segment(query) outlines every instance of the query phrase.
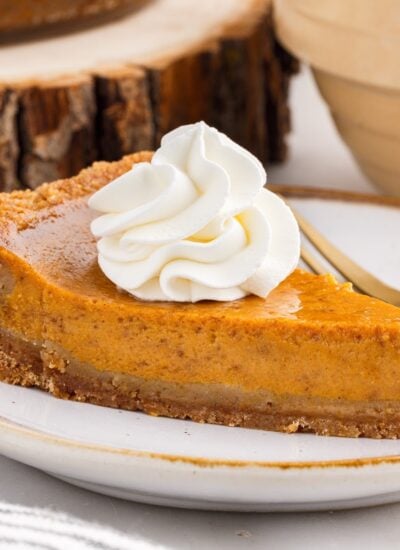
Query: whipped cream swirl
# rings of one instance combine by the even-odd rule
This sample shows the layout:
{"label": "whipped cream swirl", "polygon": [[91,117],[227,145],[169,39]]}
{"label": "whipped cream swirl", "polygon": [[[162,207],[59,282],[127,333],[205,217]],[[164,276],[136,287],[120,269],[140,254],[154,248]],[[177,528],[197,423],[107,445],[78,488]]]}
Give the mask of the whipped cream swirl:
{"label": "whipped cream swirl", "polygon": [[95,193],[89,200],[89,206],[102,214],[92,222],[91,231],[98,239],[98,261],[103,272],[114,284],[141,299],[157,301],[196,302],[202,300],[230,301],[252,294],[264,297],[294,270],[298,262],[300,242],[298,226],[291,211],[279,197],[264,188],[266,173],[260,162],[246,150],[215,129],[201,122],[179,128],[164,136],[151,161],[135,164],[132,169]]}

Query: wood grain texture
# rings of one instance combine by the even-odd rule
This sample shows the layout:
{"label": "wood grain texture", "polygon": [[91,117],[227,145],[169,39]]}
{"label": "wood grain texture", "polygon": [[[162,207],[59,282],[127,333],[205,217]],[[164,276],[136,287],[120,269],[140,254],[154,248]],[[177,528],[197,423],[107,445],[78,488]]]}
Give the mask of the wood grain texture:
{"label": "wood grain texture", "polygon": [[289,114],[287,102],[289,76],[297,69],[297,63],[276,43],[270,9],[258,12],[253,22],[236,33],[230,28],[227,34],[199,48],[159,66],[142,66],[126,63],[48,80],[41,79],[0,86],[0,190],[8,190],[19,185],[35,188],[41,183],[71,176],[97,159],[114,160],[133,151],[155,149],[164,134],[175,127],[203,119],[225,133],[259,157],[263,162],[282,161],[286,154],[285,136],[289,129]]}
{"label": "wood grain texture", "polygon": [[16,92],[6,88],[0,89],[0,190],[8,191],[15,187],[16,180],[15,176],[18,168],[18,157],[19,149],[17,131],[17,120],[18,100]]}
{"label": "wood grain texture", "polygon": [[84,166],[93,162],[97,157],[94,127],[96,109],[93,78],[85,75],[81,75],[76,78],[57,81],[44,84],[33,84],[22,88],[19,92],[19,128],[20,138],[19,177],[21,182],[33,188],[44,182],[66,177],[78,171]]}
{"label": "wood grain texture", "polygon": [[[103,14],[117,16],[120,12],[136,5],[141,0],[42,0],[38,1],[26,0],[0,0],[0,41],[11,41],[21,39],[28,33],[31,38],[37,30],[43,31],[55,27],[58,31],[62,25],[74,23],[80,25],[98,21]],[[18,32],[25,32],[23,36],[19,36]]]}
{"label": "wood grain texture", "polygon": [[115,160],[133,151],[139,151],[153,148],[155,132],[152,108],[150,97],[150,85],[147,71],[138,67],[125,67],[115,70],[110,69],[95,74],[97,106],[97,134],[99,157],[105,160]]}

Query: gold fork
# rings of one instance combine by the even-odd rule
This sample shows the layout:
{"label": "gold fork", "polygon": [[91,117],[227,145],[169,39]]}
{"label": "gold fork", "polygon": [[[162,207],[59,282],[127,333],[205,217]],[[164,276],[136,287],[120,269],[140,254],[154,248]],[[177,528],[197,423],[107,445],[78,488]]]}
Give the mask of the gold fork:
{"label": "gold fork", "polygon": [[[327,239],[309,222],[291,207],[301,230],[310,242],[321,255],[326,260],[346,279],[351,282],[356,290],[400,307],[400,292],[392,287],[384,283],[357,264],[335,246]],[[301,256],[303,260],[315,273],[320,274],[326,273],[326,269],[308,249],[302,247],[301,252]]]}

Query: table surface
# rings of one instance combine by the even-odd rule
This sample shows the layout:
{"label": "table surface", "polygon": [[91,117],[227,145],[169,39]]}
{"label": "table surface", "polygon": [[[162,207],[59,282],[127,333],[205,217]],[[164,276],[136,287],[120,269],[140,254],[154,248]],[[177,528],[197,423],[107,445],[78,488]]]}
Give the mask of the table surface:
{"label": "table surface", "polygon": [[[0,500],[22,505],[48,507],[74,515],[82,519],[108,525],[127,533],[170,549],[184,549],[199,550],[210,549],[232,550],[244,548],[259,549],[341,549],[398,548],[400,533],[400,504],[351,511],[320,513],[267,514],[216,513],[164,508],[127,502],[95,494],[66,484],[31,468],[0,456]],[[269,182],[333,187],[359,191],[377,192],[363,176],[340,140],[329,118],[326,108],[319,97],[308,71],[304,70],[293,82],[291,93],[293,132],[290,138],[290,159],[285,165],[269,168]]]}

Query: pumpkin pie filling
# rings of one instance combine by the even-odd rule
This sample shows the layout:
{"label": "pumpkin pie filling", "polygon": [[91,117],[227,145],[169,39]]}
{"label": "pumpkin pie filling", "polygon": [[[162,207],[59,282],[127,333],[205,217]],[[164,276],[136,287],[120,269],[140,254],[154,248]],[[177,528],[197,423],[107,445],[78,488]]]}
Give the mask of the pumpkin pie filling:
{"label": "pumpkin pie filling", "polygon": [[230,302],[169,303],[165,302],[142,302],[121,291],[107,279],[98,267],[96,244],[89,228],[93,215],[86,204],[89,195],[129,169],[133,163],[151,158],[149,153],[139,153],[115,163],[98,163],[75,178],[46,185],[34,192],[28,191],[0,195],[0,379],[6,382],[43,388],[60,397],[192,420],[287,431],[312,431],[320,434],[379,437],[400,437],[400,309],[353,292],[348,284],[338,284],[332,276],[316,276],[297,270],[264,299],[253,296]]}

